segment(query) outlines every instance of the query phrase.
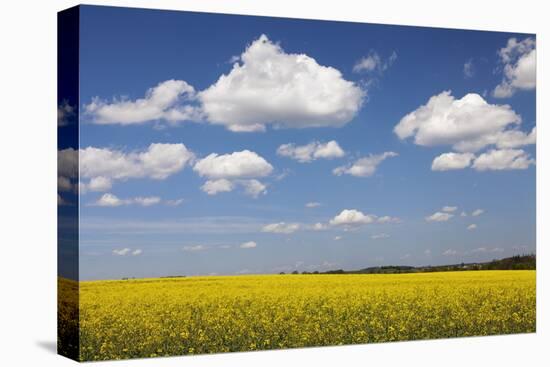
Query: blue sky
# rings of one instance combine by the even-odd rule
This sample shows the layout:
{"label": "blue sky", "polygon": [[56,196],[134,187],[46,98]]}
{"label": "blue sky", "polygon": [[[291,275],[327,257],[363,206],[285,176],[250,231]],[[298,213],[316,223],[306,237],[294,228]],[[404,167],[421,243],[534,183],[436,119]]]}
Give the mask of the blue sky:
{"label": "blue sky", "polygon": [[[176,275],[255,273],[348,269],[391,264],[427,265],[486,260],[535,251],[535,35],[270,18],[83,6],[81,12],[80,83],[80,278],[87,279]],[[69,190],[61,192],[65,205],[72,200]]]}

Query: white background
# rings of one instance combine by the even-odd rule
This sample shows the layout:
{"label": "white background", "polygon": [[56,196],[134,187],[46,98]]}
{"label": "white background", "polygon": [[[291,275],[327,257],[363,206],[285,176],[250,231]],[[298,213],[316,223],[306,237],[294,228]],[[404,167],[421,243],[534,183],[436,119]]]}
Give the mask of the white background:
{"label": "white background", "polygon": [[[3,1],[0,6],[0,282],[0,364],[4,366],[66,366],[74,363],[55,354],[56,328],[56,33],[56,12],[78,3],[71,1],[50,1]],[[221,0],[135,1],[92,1],[88,3],[217,12],[414,25],[537,33],[538,78],[537,89],[537,154],[537,254],[538,258],[537,285],[538,295],[537,334],[398,343],[358,346],[319,348],[285,351],[243,353],[193,357],[181,357],[101,363],[102,366],[320,366],[379,364],[386,366],[405,364],[413,366],[535,366],[548,365],[548,349],[550,344],[549,257],[547,250],[549,236],[548,191],[550,186],[548,165],[549,81],[546,66],[550,65],[548,13],[544,1],[502,1],[459,0],[451,2],[442,0],[367,1],[335,0],[323,2],[319,0],[254,0],[246,1]]]}

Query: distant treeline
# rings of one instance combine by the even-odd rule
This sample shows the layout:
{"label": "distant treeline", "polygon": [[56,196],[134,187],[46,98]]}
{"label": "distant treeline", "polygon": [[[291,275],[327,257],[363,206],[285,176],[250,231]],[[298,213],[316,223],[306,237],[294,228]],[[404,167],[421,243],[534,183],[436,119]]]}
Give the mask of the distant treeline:
{"label": "distant treeline", "polygon": [[[536,255],[530,254],[528,255],[518,255],[488,262],[474,263],[465,263],[446,265],[413,267],[415,266],[384,266],[370,267],[358,270],[352,270],[348,271],[341,269],[322,272],[317,271],[311,272],[304,271],[300,274],[389,274],[412,273],[434,272],[457,271],[486,270],[536,270]],[[290,274],[299,274],[299,271],[294,271]],[[285,274],[283,271],[279,274]]]}

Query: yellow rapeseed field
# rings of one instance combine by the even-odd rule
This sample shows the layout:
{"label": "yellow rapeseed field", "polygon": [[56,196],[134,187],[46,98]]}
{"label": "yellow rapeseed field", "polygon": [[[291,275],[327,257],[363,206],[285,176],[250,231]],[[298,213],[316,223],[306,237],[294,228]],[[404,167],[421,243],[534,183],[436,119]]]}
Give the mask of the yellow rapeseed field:
{"label": "yellow rapeseed field", "polygon": [[436,273],[361,275],[279,275],[223,276],[80,282],[80,360],[99,360],[303,347],[500,334],[534,332],[536,317],[535,271],[465,271]]}

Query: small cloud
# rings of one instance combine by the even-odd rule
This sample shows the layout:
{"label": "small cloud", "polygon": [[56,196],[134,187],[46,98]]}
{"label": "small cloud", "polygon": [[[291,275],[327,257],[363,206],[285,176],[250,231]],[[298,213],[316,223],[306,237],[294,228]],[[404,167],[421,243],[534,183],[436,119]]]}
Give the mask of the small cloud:
{"label": "small cloud", "polygon": [[174,199],[172,200],[166,200],[165,203],[168,206],[177,207],[175,206],[180,206],[184,201],[184,199]]}
{"label": "small cloud", "polygon": [[444,252],[443,253],[444,256],[454,256],[458,254],[459,253],[455,250],[449,249]]}
{"label": "small cloud", "polygon": [[356,62],[353,68],[353,72],[358,73],[368,73],[377,72],[381,74],[385,71],[397,60],[397,54],[394,50],[392,53],[386,60],[383,60],[381,56],[375,51],[371,50],[368,56],[362,58]]}
{"label": "small cloud", "polygon": [[119,199],[116,195],[109,193],[104,193],[97,201],[90,204],[91,206],[110,207],[116,207],[126,205],[138,205],[146,207],[153,205],[159,204],[162,200],[158,197],[138,197],[126,199]]}
{"label": "small cloud", "polygon": [[70,203],[64,199],[58,194],[57,195],[57,205],[60,206],[65,206],[70,205]]}
{"label": "small cloud", "polygon": [[255,179],[252,179],[248,180],[242,180],[238,182],[245,188],[245,194],[253,198],[257,198],[261,195],[265,195],[267,192],[267,186],[259,181]]}
{"label": "small cloud", "polygon": [[477,209],[475,210],[470,214],[475,217],[478,216],[482,215],[484,212],[484,210],[482,209]]}
{"label": "small cloud", "polygon": [[398,154],[390,151],[391,152],[385,152],[381,154],[371,154],[365,157],[361,158],[350,164],[338,167],[333,170],[333,174],[339,176],[346,174],[357,177],[367,177],[371,176],[376,172],[377,168],[385,159],[398,156]]}
{"label": "small cloud", "polygon": [[298,146],[292,143],[284,144],[277,149],[277,154],[280,156],[287,157],[296,160],[301,163],[308,163],[318,159],[331,159],[343,157],[345,152],[334,139],[326,143],[315,141],[306,145]]}
{"label": "small cloud", "polygon": [[467,231],[468,229],[469,231],[477,229],[477,225],[475,224],[471,224],[467,227]]}
{"label": "small cloud", "polygon": [[142,254],[142,250],[141,249],[137,249],[135,250],[131,253],[133,256],[137,256]]}
{"label": "small cloud", "polygon": [[332,239],[334,239],[334,241],[338,241],[342,239],[342,236],[336,236]]}
{"label": "small cloud", "polygon": [[202,251],[207,249],[206,246],[202,245],[193,245],[189,246],[185,246],[183,247],[183,251],[190,252],[195,252]]}
{"label": "small cloud", "polygon": [[233,190],[234,186],[232,182],[226,179],[218,179],[214,180],[208,180],[201,186],[201,190],[209,195],[215,195],[221,192],[229,192]]}
{"label": "small cloud", "polygon": [[107,193],[103,195],[93,204],[92,203],[93,206],[110,207],[115,207],[128,204],[127,203],[127,202],[118,198],[117,196],[109,193]]}
{"label": "small cloud", "polygon": [[400,223],[401,221],[401,219],[397,217],[385,216],[381,216],[383,217],[378,217],[376,221],[379,223]]}
{"label": "small cloud", "polygon": [[319,223],[315,223],[311,228],[312,230],[317,231],[322,231],[328,229],[328,226],[329,225],[318,222]]}
{"label": "small cloud", "polygon": [[441,212],[437,212],[425,218],[426,221],[431,222],[444,222],[450,220],[454,215],[449,213]]}
{"label": "small cloud", "polygon": [[130,253],[131,251],[131,249],[129,248],[124,248],[120,249],[114,249],[113,252],[114,255],[123,256],[124,256]]}
{"label": "small cloud", "polygon": [[273,223],[265,225],[262,229],[262,232],[273,233],[286,234],[290,234],[296,232],[300,227],[301,226],[297,223],[290,223],[281,222],[277,223]]}
{"label": "small cloud", "polygon": [[454,212],[459,208],[456,206],[444,206],[442,209],[443,212],[446,212],[450,213]]}
{"label": "small cloud", "polygon": [[424,255],[428,257],[432,255],[432,253],[430,249],[426,249],[424,252]]}
{"label": "small cloud", "polygon": [[471,78],[474,76],[475,72],[475,67],[473,61],[473,59],[469,59],[468,61],[464,63],[463,69],[464,77],[467,78]]}
{"label": "small cloud", "polygon": [[309,202],[305,204],[305,207],[308,208],[315,208],[321,206],[321,203],[317,202]]}
{"label": "small cloud", "polygon": [[145,207],[158,204],[162,201],[159,197],[137,197],[132,199],[131,198],[131,202],[141,206],[145,206]]}
{"label": "small cloud", "polygon": [[58,127],[63,127],[72,124],[74,124],[77,117],[77,112],[75,106],[70,105],[68,101],[64,100],[58,107],[57,112],[58,123]]}
{"label": "small cloud", "polygon": [[256,248],[257,246],[256,242],[253,241],[250,241],[242,243],[239,247],[243,249],[247,249]]}
{"label": "small cloud", "polygon": [[379,233],[381,234],[377,234],[371,235],[371,239],[383,239],[388,238],[391,236],[385,233]]}
{"label": "small cloud", "polygon": [[464,211],[462,211],[460,215],[462,217],[467,217],[468,214]]}
{"label": "small cloud", "polygon": [[354,209],[345,209],[341,211],[342,212],[330,220],[330,224],[334,226],[354,226],[368,224],[372,223],[376,220],[376,216],[368,214],[365,214],[358,210]]}
{"label": "small cloud", "polygon": [[406,254],[400,257],[401,260],[406,260],[411,258],[411,255],[410,254]]}

